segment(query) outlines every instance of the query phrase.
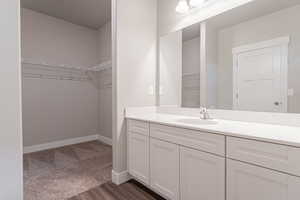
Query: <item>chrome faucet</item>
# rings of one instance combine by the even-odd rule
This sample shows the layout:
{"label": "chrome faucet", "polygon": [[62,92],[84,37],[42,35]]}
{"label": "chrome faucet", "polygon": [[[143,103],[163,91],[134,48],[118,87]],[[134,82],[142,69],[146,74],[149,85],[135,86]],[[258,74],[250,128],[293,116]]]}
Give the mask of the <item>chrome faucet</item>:
{"label": "chrome faucet", "polygon": [[199,117],[203,120],[206,120],[210,119],[210,118],[207,108],[203,107],[200,107],[200,112],[201,116]]}

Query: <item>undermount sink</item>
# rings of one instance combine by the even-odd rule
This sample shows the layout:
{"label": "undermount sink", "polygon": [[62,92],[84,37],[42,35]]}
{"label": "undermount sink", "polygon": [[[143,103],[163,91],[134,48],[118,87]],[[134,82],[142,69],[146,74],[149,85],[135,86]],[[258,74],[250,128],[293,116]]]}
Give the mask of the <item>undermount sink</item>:
{"label": "undermount sink", "polygon": [[181,118],[183,119],[178,119],[177,122],[189,124],[200,125],[215,125],[219,123],[217,121],[212,119],[206,120],[199,119],[189,118]]}

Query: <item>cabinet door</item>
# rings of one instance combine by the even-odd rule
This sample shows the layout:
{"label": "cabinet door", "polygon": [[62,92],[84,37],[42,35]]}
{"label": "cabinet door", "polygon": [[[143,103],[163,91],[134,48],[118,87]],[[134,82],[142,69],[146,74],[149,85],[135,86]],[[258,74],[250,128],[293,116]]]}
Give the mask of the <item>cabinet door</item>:
{"label": "cabinet door", "polygon": [[129,133],[128,136],[128,166],[129,172],[132,176],[146,184],[149,184],[149,137],[147,136],[142,135],[133,133]]}
{"label": "cabinet door", "polygon": [[163,196],[168,199],[175,200],[179,200],[179,146],[174,144],[169,143],[154,139],[150,139],[150,164],[151,176],[150,183],[152,188]]}
{"label": "cabinet door", "polygon": [[181,200],[197,200],[201,199],[214,200],[225,200],[225,158],[202,152],[183,147],[180,147],[180,174]]}
{"label": "cabinet door", "polygon": [[275,171],[232,160],[227,159],[227,200],[298,200],[300,196],[300,178],[292,176]]}

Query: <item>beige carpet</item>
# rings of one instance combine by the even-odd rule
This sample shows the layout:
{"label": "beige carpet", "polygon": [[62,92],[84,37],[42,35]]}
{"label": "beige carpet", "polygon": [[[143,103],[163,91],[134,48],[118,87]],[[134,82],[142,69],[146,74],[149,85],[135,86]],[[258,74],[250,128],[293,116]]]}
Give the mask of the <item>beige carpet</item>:
{"label": "beige carpet", "polygon": [[112,158],[112,148],[109,146],[96,141],[91,142],[68,146],[61,148],[28,154],[24,154],[24,200],[64,200],[96,187],[111,180]]}

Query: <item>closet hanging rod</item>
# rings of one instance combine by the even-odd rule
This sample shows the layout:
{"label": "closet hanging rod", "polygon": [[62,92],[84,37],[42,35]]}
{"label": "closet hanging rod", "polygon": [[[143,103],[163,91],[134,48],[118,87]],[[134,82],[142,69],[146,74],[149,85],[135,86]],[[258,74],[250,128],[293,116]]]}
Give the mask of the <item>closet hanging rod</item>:
{"label": "closet hanging rod", "polygon": [[50,68],[65,69],[72,70],[85,71],[88,70],[80,67],[76,67],[64,65],[57,65],[49,64],[44,62],[40,63],[36,62],[22,61],[22,64],[34,65],[36,66]]}
{"label": "closet hanging rod", "polygon": [[63,80],[81,81],[91,80],[89,79],[91,78],[85,77],[68,76],[56,75],[49,75],[41,74],[27,73],[23,73],[23,77],[27,78],[31,78],[46,79]]}
{"label": "closet hanging rod", "polygon": [[191,72],[193,73],[183,73],[182,75],[183,77],[190,76],[198,76],[201,74],[196,72],[196,73]]}
{"label": "closet hanging rod", "polygon": [[104,62],[92,67],[78,67],[63,65],[54,65],[43,62],[42,63],[34,62],[24,61],[23,59],[22,64],[24,64],[33,65],[41,67],[50,68],[64,69],[69,70],[73,70],[86,72],[90,71],[93,72],[97,72],[105,70],[111,68],[111,61],[108,61]]}
{"label": "closet hanging rod", "polygon": [[106,61],[99,64],[95,66],[89,68],[89,70],[94,71],[101,71],[109,69],[113,68],[112,67],[112,63],[109,59],[109,61]]}

